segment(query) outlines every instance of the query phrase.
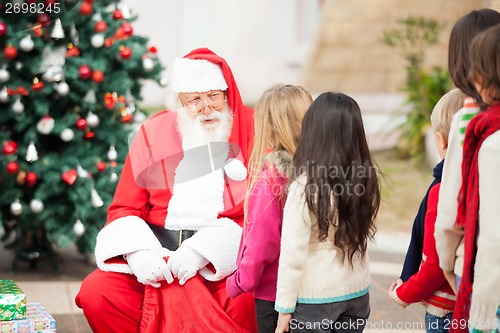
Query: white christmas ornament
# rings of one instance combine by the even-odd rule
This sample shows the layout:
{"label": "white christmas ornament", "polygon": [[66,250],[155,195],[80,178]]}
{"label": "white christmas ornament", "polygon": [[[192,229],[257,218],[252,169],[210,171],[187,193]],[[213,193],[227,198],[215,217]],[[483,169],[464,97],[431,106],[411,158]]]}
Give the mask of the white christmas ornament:
{"label": "white christmas ornament", "polygon": [[107,156],[110,161],[112,161],[116,160],[117,156],[118,155],[116,150],[114,146],[112,144],[109,149],[107,153]]}
{"label": "white christmas ornament", "polygon": [[66,127],[63,131],[62,129],[60,136],[63,141],[67,142],[71,141],[74,137],[74,133],[71,129],[67,128]]}
{"label": "white christmas ornament", "polygon": [[74,230],[75,235],[80,236],[84,234],[85,232],[85,227],[83,223],[82,223],[80,219],[78,219],[75,223],[73,227],[73,232]]}
{"label": "white christmas ornament", "polygon": [[79,177],[84,178],[88,178],[89,176],[89,172],[81,167],[79,164],[77,167],[77,172]]}
{"label": "white christmas ornament", "polygon": [[33,162],[38,160],[38,153],[35,146],[33,142],[30,142],[29,147],[28,145],[26,156],[26,160],[29,162]]}
{"label": "white christmas ornament", "polygon": [[103,206],[104,203],[102,199],[94,188],[93,190],[92,188],[91,193],[91,203],[94,208],[98,208]]}
{"label": "white christmas ornament", "polygon": [[91,37],[91,45],[95,48],[99,48],[103,46],[104,44],[104,34],[96,34]]}
{"label": "white christmas ornament", "polygon": [[7,70],[6,68],[0,68],[0,82],[5,83],[3,82],[7,82],[10,78],[10,74]]}
{"label": "white christmas ornament", "polygon": [[86,94],[83,99],[83,102],[88,103],[95,104],[97,101],[96,97],[95,90],[91,89]]}
{"label": "white christmas ornament", "polygon": [[154,67],[154,62],[150,57],[147,57],[143,58],[143,67],[146,72],[150,72]]}
{"label": "white christmas ornament", "polygon": [[28,34],[20,40],[19,45],[22,51],[26,52],[30,52],[34,47],[34,42],[30,35]]}
{"label": "white christmas ornament", "polygon": [[10,209],[11,213],[15,216],[18,216],[22,214],[23,208],[22,204],[20,203],[19,199],[15,199],[17,200],[12,203],[11,202]]}
{"label": "white christmas ornament", "polygon": [[24,112],[24,106],[22,102],[21,102],[19,98],[17,98],[12,106],[12,109],[14,113],[19,114],[23,112]]}
{"label": "white christmas ornament", "polygon": [[95,127],[99,125],[100,121],[99,117],[92,112],[89,112],[86,118],[87,124],[90,127]]}
{"label": "white christmas ornament", "polygon": [[122,13],[122,15],[123,19],[127,20],[131,18],[132,16],[131,10],[130,10],[128,6],[122,3],[120,3],[117,5],[117,9],[119,9]]}
{"label": "white christmas ornament", "polygon": [[20,71],[24,66],[22,62],[18,61],[19,62],[16,62],[14,66],[16,70]]}
{"label": "white christmas ornament", "polygon": [[117,180],[118,179],[118,175],[114,172],[112,174],[111,172],[110,178],[112,182],[113,180],[113,182]]}
{"label": "white christmas ornament", "polygon": [[54,119],[50,116],[46,115],[40,119],[36,126],[37,131],[42,134],[46,135],[51,133],[54,128],[55,123]]}
{"label": "white christmas ornament", "polygon": [[162,77],[159,82],[160,86],[162,87],[166,87],[168,84],[168,79],[166,77]]}
{"label": "white christmas ornament", "polygon": [[59,18],[55,21],[55,24],[51,34],[51,37],[54,39],[63,39],[65,36],[61,21]]}
{"label": "white christmas ornament", "polygon": [[32,199],[30,203],[30,209],[33,213],[37,214],[43,211],[44,207],[44,205],[42,201],[38,199]]}
{"label": "white christmas ornament", "polygon": [[70,88],[69,90],[69,85],[65,82],[63,81],[56,85],[55,88],[59,95],[64,96],[68,95]]}
{"label": "white christmas ornament", "polygon": [[7,103],[9,100],[9,95],[7,89],[8,88],[4,86],[0,92],[0,103]]}
{"label": "white christmas ornament", "polygon": [[134,122],[138,123],[142,123],[147,119],[146,115],[142,112],[136,112],[134,115]]}

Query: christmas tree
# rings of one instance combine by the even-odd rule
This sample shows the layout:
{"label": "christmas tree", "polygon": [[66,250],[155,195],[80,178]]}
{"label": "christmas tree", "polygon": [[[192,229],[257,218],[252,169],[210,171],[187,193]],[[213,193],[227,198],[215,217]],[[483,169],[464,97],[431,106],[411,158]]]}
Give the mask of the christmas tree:
{"label": "christmas tree", "polygon": [[162,67],[156,55],[156,48],[148,44],[148,39],[134,35],[132,23],[135,18],[124,4],[118,1],[102,0],[71,1],[54,0],[42,1],[18,0],[0,3],[0,142],[3,150],[0,156],[0,219],[3,226],[3,241],[17,253],[14,262],[23,257],[34,260],[44,249],[51,253],[50,243],[62,248],[75,244],[82,253],[93,253],[96,236],[106,221],[106,210],[112,198],[128,148],[128,135],[147,116],[137,106],[143,79],[152,79],[163,85]]}

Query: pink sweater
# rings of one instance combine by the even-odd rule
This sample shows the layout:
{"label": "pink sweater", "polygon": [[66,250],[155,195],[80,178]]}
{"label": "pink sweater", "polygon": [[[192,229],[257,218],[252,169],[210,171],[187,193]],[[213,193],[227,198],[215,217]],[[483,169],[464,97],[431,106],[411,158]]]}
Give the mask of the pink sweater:
{"label": "pink sweater", "polygon": [[253,292],[255,298],[270,301],[275,301],[276,293],[277,277],[284,203],[286,198],[283,194],[287,183],[287,178],[281,175],[273,177],[270,170],[266,168],[260,175],[248,199],[248,206],[247,221],[240,245],[237,262],[237,271],[227,279],[226,288],[229,296],[233,298],[244,292]]}

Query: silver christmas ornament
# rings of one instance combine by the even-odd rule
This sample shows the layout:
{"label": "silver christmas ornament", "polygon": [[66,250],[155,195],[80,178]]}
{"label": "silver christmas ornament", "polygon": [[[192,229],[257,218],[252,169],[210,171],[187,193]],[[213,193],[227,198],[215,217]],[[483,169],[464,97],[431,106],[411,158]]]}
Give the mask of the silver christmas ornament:
{"label": "silver christmas ornament", "polygon": [[29,162],[33,162],[38,160],[38,153],[35,146],[33,142],[30,142],[29,147],[28,145],[26,156],[26,160]]}
{"label": "silver christmas ornament", "polygon": [[61,20],[58,18],[55,22],[55,24],[51,34],[51,38],[56,39],[62,39],[65,37],[64,30],[62,26]]}
{"label": "silver christmas ornament", "polygon": [[67,142],[71,141],[74,137],[74,133],[71,129],[67,128],[64,128],[66,129],[62,130],[60,135],[61,139],[65,142]]}
{"label": "silver christmas ornament", "polygon": [[154,62],[150,57],[147,57],[143,58],[143,67],[146,72],[150,72],[154,67]]}
{"label": "silver christmas ornament", "polygon": [[2,83],[6,82],[10,79],[10,75],[9,71],[5,68],[0,68],[0,82]]}
{"label": "silver christmas ornament", "polygon": [[30,35],[28,34],[20,40],[19,45],[21,50],[25,52],[29,52],[33,50],[34,46],[34,42]]}
{"label": "silver christmas ornament", "polygon": [[7,103],[9,100],[9,95],[7,89],[8,88],[4,86],[0,91],[0,103]]}
{"label": "silver christmas ornament", "polygon": [[160,86],[162,87],[166,87],[168,84],[168,79],[166,77],[162,77],[159,82]]}
{"label": "silver christmas ornament", "polygon": [[83,102],[88,103],[95,104],[97,101],[96,97],[95,90],[92,89],[88,91],[87,92],[83,99]]}
{"label": "silver christmas ornament", "polygon": [[24,106],[20,99],[21,98],[17,98],[12,106],[12,109],[14,113],[19,114],[23,112],[24,112]]}
{"label": "silver christmas ornament", "polygon": [[56,88],[55,88],[57,92],[60,96],[65,96],[69,94],[70,89],[68,84],[64,81],[56,85]]}
{"label": "silver christmas ornament", "polygon": [[32,199],[30,203],[30,209],[33,213],[37,214],[43,211],[44,207],[44,205],[42,201],[38,199]]}
{"label": "silver christmas ornament", "polygon": [[89,112],[86,118],[87,124],[90,128],[96,127],[99,125],[100,121],[99,117],[92,112]]}
{"label": "silver christmas ornament", "polygon": [[147,118],[147,116],[142,112],[136,112],[134,115],[134,122],[139,123],[143,123]]}
{"label": "silver christmas ornament", "polygon": [[99,48],[103,46],[104,44],[104,35],[102,34],[96,34],[91,37],[91,45],[95,48]]}
{"label": "silver christmas ornament", "polygon": [[94,208],[98,208],[103,206],[104,203],[102,199],[94,188],[93,190],[92,188],[91,193],[91,203]]}
{"label": "silver christmas ornament", "polygon": [[112,144],[109,149],[107,153],[107,156],[110,161],[112,161],[116,160],[118,154],[114,146]]}
{"label": "silver christmas ornament", "polygon": [[17,200],[12,203],[11,202],[10,208],[10,212],[11,210],[12,215],[17,216],[21,215],[23,210],[23,207],[19,200],[20,199],[15,199]]}
{"label": "silver christmas ornament", "polygon": [[80,219],[77,219],[73,227],[73,230],[76,236],[80,236],[84,234],[85,232],[85,227],[83,223],[82,223]]}

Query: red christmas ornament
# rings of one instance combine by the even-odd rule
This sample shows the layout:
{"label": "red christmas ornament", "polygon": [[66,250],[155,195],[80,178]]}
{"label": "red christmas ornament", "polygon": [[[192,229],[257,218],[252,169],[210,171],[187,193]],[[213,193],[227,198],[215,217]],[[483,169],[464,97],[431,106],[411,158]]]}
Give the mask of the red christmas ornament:
{"label": "red christmas ornament", "polygon": [[76,128],[80,130],[83,130],[87,128],[87,122],[85,118],[79,118],[76,123]]}
{"label": "red christmas ornament", "polygon": [[157,53],[157,48],[155,46],[151,46],[149,49],[149,52],[155,54]]}
{"label": "red christmas ornament", "polygon": [[89,131],[85,133],[84,136],[85,139],[91,139],[95,137],[95,133],[91,131]]}
{"label": "red christmas ornament", "polygon": [[82,15],[87,16],[93,13],[93,7],[91,3],[87,2],[83,2],[80,6],[79,11]]}
{"label": "red christmas ornament", "polygon": [[95,70],[92,74],[92,80],[97,83],[101,83],[103,82],[105,78],[104,74],[100,71],[99,70]]}
{"label": "red christmas ornament", "polygon": [[8,155],[15,154],[17,151],[17,146],[16,142],[12,141],[6,141],[3,147],[3,153],[4,155]]}
{"label": "red christmas ornament", "polygon": [[122,33],[127,37],[128,37],[132,36],[133,32],[133,28],[131,24],[126,22],[122,24],[121,29]]}
{"label": "red christmas ornament", "polygon": [[132,114],[127,114],[123,116],[122,116],[120,120],[122,123],[126,123],[130,122],[133,118]]}
{"label": "red christmas ornament", "polygon": [[17,173],[19,170],[19,165],[18,163],[14,161],[11,161],[7,163],[6,167],[6,171],[11,174],[17,174]]}
{"label": "red christmas ornament", "polygon": [[10,46],[5,47],[4,51],[4,55],[7,60],[11,60],[17,57],[18,53],[16,48],[14,46],[8,45]]}
{"label": "red christmas ornament", "polygon": [[73,169],[63,172],[61,177],[63,181],[67,183],[69,185],[73,185],[76,181],[78,177],[78,173],[77,170]]}
{"label": "red christmas ornament", "polygon": [[0,37],[2,37],[6,35],[7,31],[7,27],[5,23],[4,22],[0,22]]}
{"label": "red christmas ornament", "polygon": [[26,185],[32,187],[30,186],[34,186],[37,183],[38,177],[36,173],[34,172],[29,172],[26,174],[25,181]]}
{"label": "red christmas ornament", "polygon": [[89,66],[85,65],[82,65],[79,69],[79,74],[81,78],[85,80],[90,78],[92,74],[92,72]]}
{"label": "red christmas ornament", "polygon": [[73,46],[69,47],[66,53],[66,58],[70,58],[71,57],[80,55],[80,52],[78,48],[79,47]]}
{"label": "red christmas ornament", "polygon": [[40,13],[37,17],[37,21],[42,25],[40,26],[46,26],[50,24],[50,18],[48,14],[44,13]]}
{"label": "red christmas ornament", "polygon": [[123,47],[125,48],[121,49],[120,54],[123,60],[124,59],[129,59],[132,55],[132,50],[128,47]]}
{"label": "red christmas ornament", "polygon": [[106,31],[108,27],[107,23],[104,21],[100,21],[96,23],[94,27],[94,31],[98,33],[101,33]]}
{"label": "red christmas ornament", "polygon": [[118,20],[123,18],[123,15],[121,11],[117,9],[118,10],[115,10],[113,14],[113,18],[114,20]]}
{"label": "red christmas ornament", "polygon": [[110,166],[114,168],[115,166],[116,168],[117,164],[115,161],[111,161],[110,164]]}
{"label": "red christmas ornament", "polygon": [[44,83],[41,81],[39,81],[36,77],[33,81],[32,88],[32,90],[36,91],[40,91],[44,87]]}
{"label": "red christmas ornament", "polygon": [[104,162],[100,161],[99,163],[98,161],[96,168],[97,166],[97,171],[99,172],[103,172],[106,168],[106,164]]}

